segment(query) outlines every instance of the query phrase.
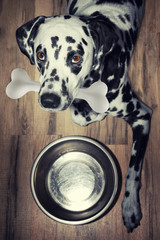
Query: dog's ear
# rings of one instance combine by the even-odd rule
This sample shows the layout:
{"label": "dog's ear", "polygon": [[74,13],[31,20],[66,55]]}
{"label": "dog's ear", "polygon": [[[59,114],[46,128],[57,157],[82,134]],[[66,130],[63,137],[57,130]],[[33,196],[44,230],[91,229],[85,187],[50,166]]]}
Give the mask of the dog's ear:
{"label": "dog's ear", "polygon": [[108,23],[107,25],[107,21],[106,17],[105,19],[100,16],[94,18],[94,17],[89,19],[88,24],[89,22],[88,26],[90,30],[90,32],[94,42],[97,53],[101,47],[101,50],[103,47],[103,52],[106,53],[110,51],[112,47],[113,46],[114,46],[118,39],[118,37],[114,30],[114,26],[108,19]]}
{"label": "dog's ear", "polygon": [[22,52],[23,53],[28,57],[31,63],[32,64],[34,65],[35,64],[34,55],[34,41],[38,33],[39,26],[43,23],[44,23],[46,17],[44,16],[39,16],[26,23],[19,28],[17,29],[16,33],[16,37],[19,47]]}

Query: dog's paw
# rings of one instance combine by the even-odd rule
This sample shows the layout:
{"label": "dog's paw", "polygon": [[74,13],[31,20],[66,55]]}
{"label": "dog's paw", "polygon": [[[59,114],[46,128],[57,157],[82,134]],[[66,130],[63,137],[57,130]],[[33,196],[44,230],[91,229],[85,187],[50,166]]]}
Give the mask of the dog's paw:
{"label": "dog's paw", "polygon": [[138,198],[135,193],[135,195],[130,196],[126,197],[126,195],[122,203],[122,215],[124,223],[124,224],[127,228],[128,232],[132,232],[134,229],[140,225],[140,221],[142,218],[141,208],[140,205]]}

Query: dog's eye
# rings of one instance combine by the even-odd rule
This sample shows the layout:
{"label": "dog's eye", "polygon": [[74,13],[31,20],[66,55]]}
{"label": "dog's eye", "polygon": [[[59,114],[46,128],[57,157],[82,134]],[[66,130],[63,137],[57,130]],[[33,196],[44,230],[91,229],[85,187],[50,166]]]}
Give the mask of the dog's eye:
{"label": "dog's eye", "polygon": [[72,63],[78,63],[80,60],[81,59],[79,55],[75,55],[72,59]]}
{"label": "dog's eye", "polygon": [[37,54],[38,59],[42,61],[45,60],[45,56],[44,52],[41,51],[40,50]]}

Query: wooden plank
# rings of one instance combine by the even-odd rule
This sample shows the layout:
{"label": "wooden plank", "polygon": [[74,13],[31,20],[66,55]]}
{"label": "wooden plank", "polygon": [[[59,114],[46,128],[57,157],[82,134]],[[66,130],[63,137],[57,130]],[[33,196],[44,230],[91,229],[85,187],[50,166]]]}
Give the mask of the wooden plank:
{"label": "wooden plank", "polygon": [[[1,21],[0,19],[2,32],[0,36],[1,43],[0,48],[2,54],[3,52],[3,60],[0,66],[1,79],[0,96],[1,105],[0,106],[0,111],[3,112],[3,122],[1,118],[1,134],[28,134],[32,132],[33,113],[32,113],[33,97],[27,98],[27,100],[25,96],[22,100],[12,100],[8,98],[5,94],[5,89],[7,85],[10,81],[10,75],[12,70],[17,67],[25,68],[32,75],[32,69],[30,66],[29,60],[21,53],[16,42],[15,33],[16,29],[25,22],[33,18],[34,14],[34,2],[30,0],[25,2],[26,1],[14,0],[12,2],[12,7],[10,6],[11,2],[8,0],[6,1],[2,1]],[[28,12],[28,6],[30,6],[30,10]],[[5,124],[7,121],[7,127]]]}

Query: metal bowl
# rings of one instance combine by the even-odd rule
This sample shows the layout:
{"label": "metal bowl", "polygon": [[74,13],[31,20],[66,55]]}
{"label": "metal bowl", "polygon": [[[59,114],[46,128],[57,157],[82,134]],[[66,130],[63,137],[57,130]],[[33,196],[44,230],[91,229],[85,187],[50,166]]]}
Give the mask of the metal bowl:
{"label": "metal bowl", "polygon": [[37,157],[33,165],[31,173],[31,188],[33,196],[37,204],[43,212],[51,218],[62,223],[75,225],[88,223],[95,220],[100,217],[105,213],[110,210],[115,199],[118,189],[118,171],[115,162],[106,148],[96,141],[87,137],[75,136],[70,136],[59,139],[51,143],[43,149]]}

